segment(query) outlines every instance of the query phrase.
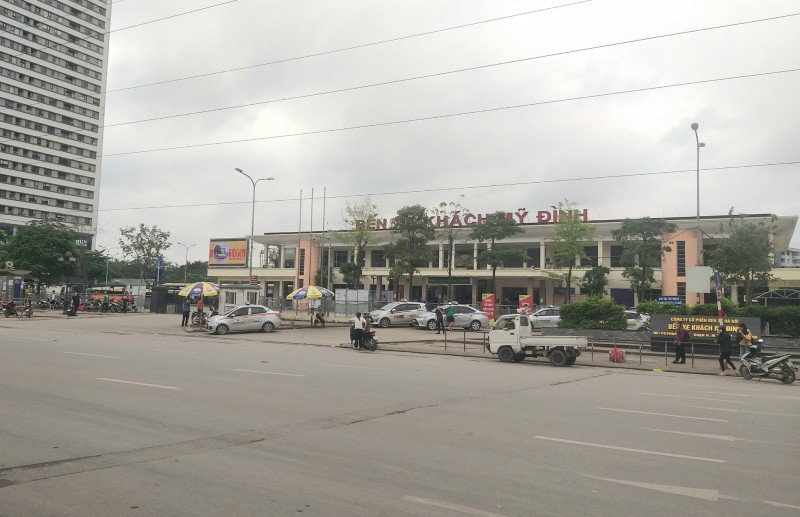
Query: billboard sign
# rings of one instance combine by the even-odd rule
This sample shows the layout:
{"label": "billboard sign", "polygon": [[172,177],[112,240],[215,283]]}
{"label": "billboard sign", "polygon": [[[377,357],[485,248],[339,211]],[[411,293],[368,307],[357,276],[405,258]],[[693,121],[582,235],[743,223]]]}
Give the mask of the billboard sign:
{"label": "billboard sign", "polygon": [[[650,321],[652,336],[672,339],[676,336],[678,322],[682,322],[687,331],[691,334],[693,340],[714,341],[719,331],[719,322],[717,316],[693,316],[687,315],[653,314]],[[745,323],[754,334],[760,334],[761,323],[760,318],[752,317],[725,316],[723,322],[732,336],[736,331],[740,323]]]}
{"label": "billboard sign", "polygon": [[247,266],[247,239],[227,239],[225,240],[211,240],[209,247],[209,267],[230,267],[232,266],[241,267]]}

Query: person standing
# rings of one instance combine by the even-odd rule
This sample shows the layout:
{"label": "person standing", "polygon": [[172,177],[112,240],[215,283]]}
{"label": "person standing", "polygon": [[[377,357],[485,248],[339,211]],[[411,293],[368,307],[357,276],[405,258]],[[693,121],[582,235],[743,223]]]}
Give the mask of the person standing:
{"label": "person standing", "polygon": [[451,331],[455,321],[454,315],[455,313],[454,305],[453,307],[452,301],[450,305],[449,303],[446,308],[446,318],[448,325],[448,330]]}
{"label": "person standing", "polygon": [[686,360],[685,348],[685,344],[688,340],[688,333],[683,326],[682,322],[679,322],[677,327],[675,343],[676,347],[676,356],[673,362],[675,364],[685,364]]}
{"label": "person standing", "polygon": [[441,308],[437,306],[434,311],[435,315],[435,324],[437,332],[435,333],[439,334],[444,332],[444,315]]}
{"label": "person standing", "polygon": [[355,316],[351,321],[353,330],[353,338],[355,345],[356,350],[360,350],[363,342],[364,330],[366,326],[366,322],[359,311]]}
{"label": "person standing", "polygon": [[50,296],[50,302],[49,300],[50,310],[54,310],[55,309],[56,301],[56,295],[55,290],[53,290]]}
{"label": "person standing", "polygon": [[123,293],[121,301],[122,305],[122,313],[127,313],[128,299],[127,291],[123,292]]}
{"label": "person standing", "polygon": [[718,375],[725,376],[725,364],[727,363],[734,370],[734,375],[738,375],[738,371],[732,361],[730,355],[733,341],[729,332],[727,332],[725,325],[720,325],[719,329],[720,331],[717,337],[717,343],[719,344],[720,350],[719,362],[721,371]]}
{"label": "person standing", "polygon": [[191,309],[191,307],[188,296],[184,301],[182,305],[182,318],[181,327],[188,326],[189,324],[189,320]]}
{"label": "person standing", "polygon": [[738,331],[736,335],[736,340],[739,345],[739,349],[740,357],[745,355],[748,351],[754,337],[750,331],[745,323],[740,323]]}
{"label": "person standing", "polygon": [[72,298],[71,310],[73,316],[76,316],[80,305],[80,297],[78,293],[74,291]]}
{"label": "person standing", "polygon": [[102,310],[101,308],[102,313],[107,313],[109,308],[109,298],[108,293],[104,293],[103,297],[102,306]]}

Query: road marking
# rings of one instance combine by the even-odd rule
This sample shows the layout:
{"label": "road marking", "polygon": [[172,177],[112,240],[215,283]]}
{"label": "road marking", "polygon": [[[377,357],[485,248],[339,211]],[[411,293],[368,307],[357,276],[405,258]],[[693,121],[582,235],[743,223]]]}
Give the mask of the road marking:
{"label": "road marking", "polygon": [[115,379],[105,378],[96,378],[96,380],[106,381],[120,383],[151,387],[165,389],[179,390],[182,388],[172,386],[168,386],[155,384],[151,384],[138,382]]}
{"label": "road marking", "polygon": [[506,517],[499,514],[494,513],[478,509],[456,504],[406,495],[401,498],[403,500],[437,507],[450,510],[458,511],[463,513],[485,517]]}
{"label": "road marking", "polygon": [[14,341],[15,340],[20,339],[24,340],[43,341],[52,341],[52,339],[39,338],[22,336],[13,336]]}
{"label": "road marking", "polygon": [[192,354],[196,352],[192,351],[187,351],[168,349],[153,349],[156,351],[168,352],[183,353]]}
{"label": "road marking", "polygon": [[744,439],[737,438],[733,436],[699,433],[685,432],[670,430],[650,428],[643,428],[641,429],[660,432],[676,434],[690,436],[713,439],[727,441],[737,441],[760,442],[756,440]]}
{"label": "road marking", "polygon": [[586,475],[586,477],[629,486],[641,488],[690,497],[710,501],[716,501],[721,498],[728,499],[717,490],[678,486],[630,481]]}
{"label": "road marking", "polygon": [[766,412],[743,410],[727,408],[706,407],[700,406],[690,406],[689,407],[701,409],[721,411],[732,412],[737,412],[745,413],[766,415],[777,416],[782,416],[789,417],[800,418],[800,415],[787,414]]}
{"label": "road marking", "polygon": [[601,407],[597,407],[597,409],[612,411],[632,413],[659,416],[663,416],[677,418],[697,420],[720,422],[727,423],[728,420],[700,417],[660,413],[631,410],[620,409]]}
{"label": "road marking", "polygon": [[751,397],[754,395],[748,394],[741,394],[724,392],[702,391],[698,392],[700,393],[715,394],[732,396],[741,397]]}
{"label": "road marking", "polygon": [[563,443],[574,445],[580,445],[599,448],[638,453],[652,455],[694,460],[718,463],[725,463],[725,460],[718,459],[677,454],[655,451],[639,449],[628,448],[609,445],[586,442],[569,440],[559,438],[540,436],[534,436],[538,439]]}
{"label": "road marking", "polygon": [[367,367],[363,366],[341,365],[333,364],[325,364],[324,366],[330,367],[349,368],[365,369],[378,370],[382,370],[387,371],[391,369],[385,368]]}
{"label": "road marking", "polygon": [[787,399],[796,400],[800,400],[800,397],[795,396],[779,395],[776,397]]}
{"label": "road marking", "polygon": [[300,377],[304,377],[307,375],[275,372],[267,371],[261,371],[242,369],[233,369],[233,371],[245,372],[250,373],[257,373],[275,375],[285,376]]}
{"label": "road marking", "polygon": [[776,507],[781,508],[786,508],[791,509],[800,510],[800,506],[792,505],[783,503],[768,501],[764,500],[763,503]]}
{"label": "road marking", "polygon": [[103,355],[87,353],[72,352],[66,351],[59,351],[59,353],[75,355],[90,356],[94,357],[109,358],[120,359],[120,357],[115,356]]}
{"label": "road marking", "polygon": [[[719,389],[721,385],[706,385],[687,383],[675,383],[667,382],[662,384],[681,386],[687,387],[710,388],[715,388]],[[748,391],[756,391],[756,388],[737,387],[731,386],[726,386],[726,388]]]}
{"label": "road marking", "polygon": [[637,394],[641,395],[656,396],[672,398],[677,398],[690,399],[712,401],[730,403],[740,404],[744,404],[744,401],[734,401],[722,399],[707,398],[703,397],[686,396],[680,395],[660,394],[654,393],[640,392]]}

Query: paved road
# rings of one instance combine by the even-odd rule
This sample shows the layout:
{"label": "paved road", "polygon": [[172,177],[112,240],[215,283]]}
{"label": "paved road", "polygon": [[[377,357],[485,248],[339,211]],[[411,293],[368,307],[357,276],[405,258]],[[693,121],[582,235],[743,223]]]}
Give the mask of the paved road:
{"label": "paved road", "polygon": [[0,321],[2,360],[0,364],[0,515],[141,516],[297,515],[338,516],[412,515],[416,516],[643,515],[800,515],[800,389],[775,382],[747,382],[737,378],[592,367],[554,368],[538,363],[508,364],[477,358],[396,352],[359,353],[339,347],[342,329],[279,331],[275,333],[217,337],[185,333],[171,316],[137,315]]}

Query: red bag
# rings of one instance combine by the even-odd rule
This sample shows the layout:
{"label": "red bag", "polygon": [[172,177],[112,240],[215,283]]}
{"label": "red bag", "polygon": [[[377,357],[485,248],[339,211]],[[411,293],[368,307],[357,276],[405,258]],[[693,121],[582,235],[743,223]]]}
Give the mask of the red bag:
{"label": "red bag", "polygon": [[625,355],[624,351],[620,348],[613,348],[609,350],[609,361],[616,363],[621,363],[625,362]]}

